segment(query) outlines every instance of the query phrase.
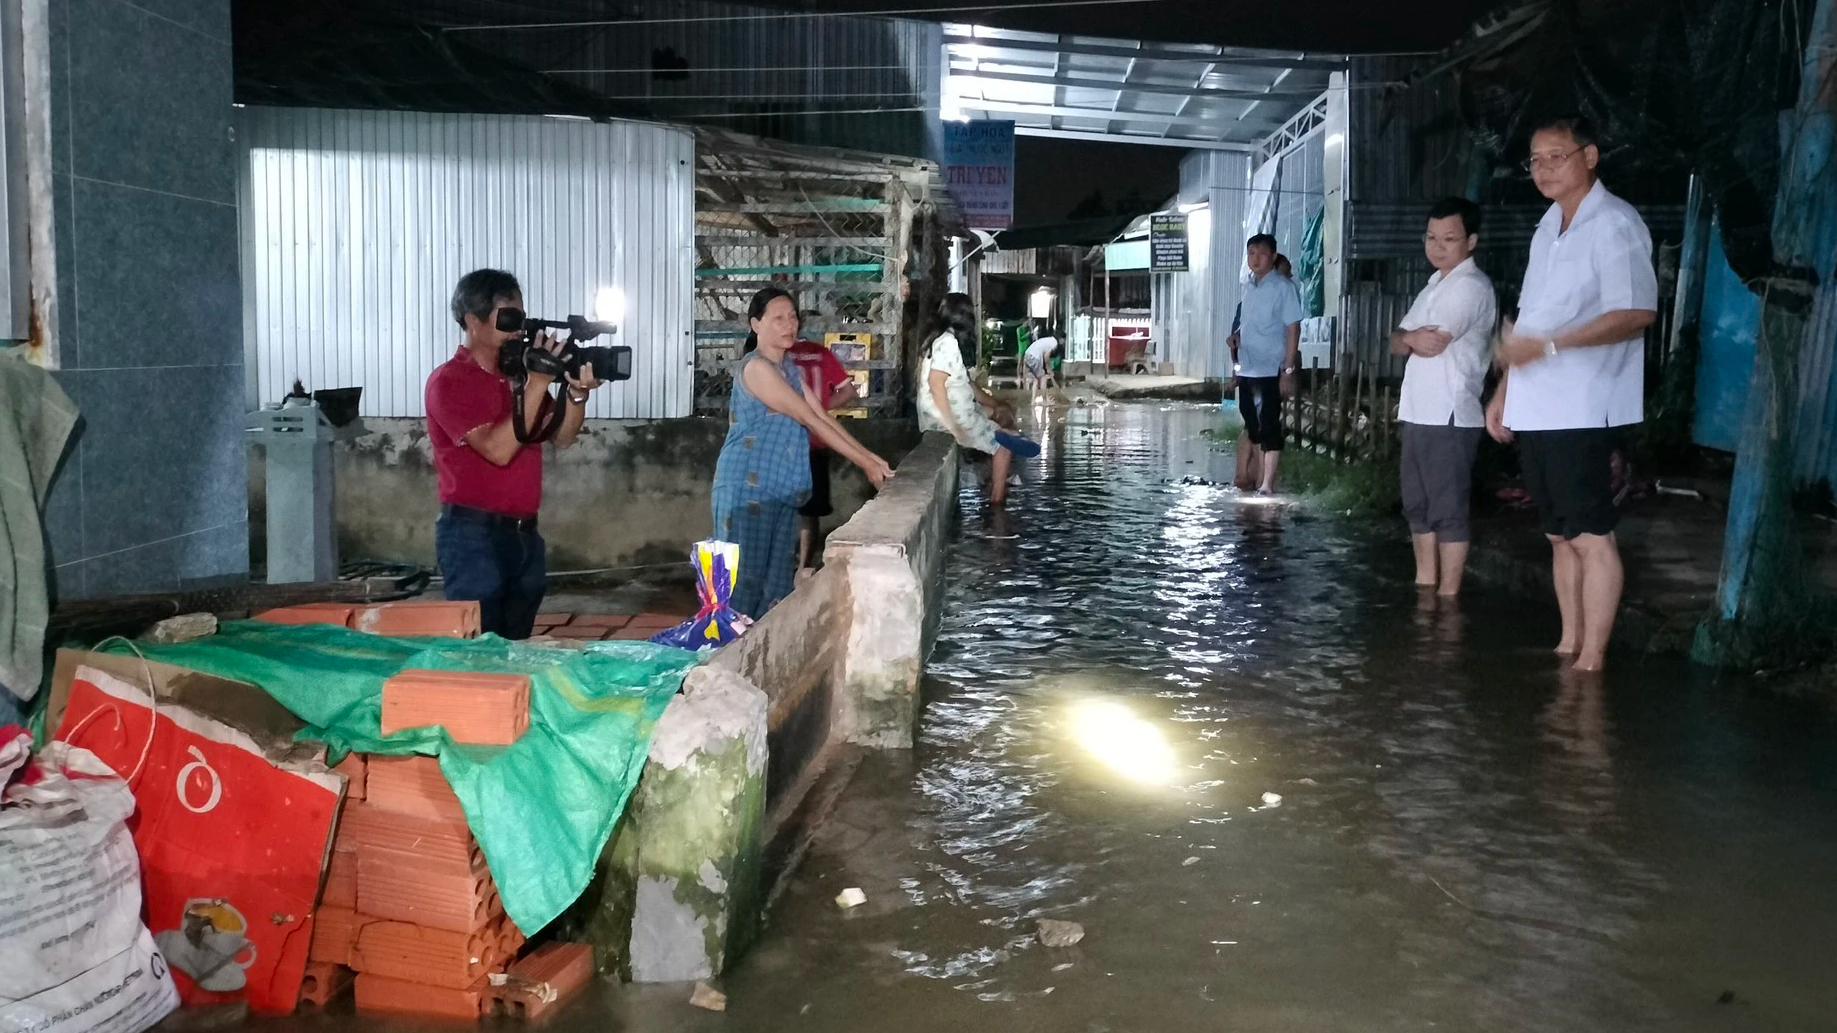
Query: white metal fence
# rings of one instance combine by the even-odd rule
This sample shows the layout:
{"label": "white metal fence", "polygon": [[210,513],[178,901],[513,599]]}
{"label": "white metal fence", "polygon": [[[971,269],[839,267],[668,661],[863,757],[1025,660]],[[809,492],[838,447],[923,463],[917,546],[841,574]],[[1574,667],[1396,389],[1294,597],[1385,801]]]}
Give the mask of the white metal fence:
{"label": "white metal fence", "polygon": [[549,318],[594,314],[595,301],[609,287],[625,302],[617,342],[635,347],[634,379],[597,392],[588,415],[605,418],[658,418],[690,415],[693,389],[693,139],[686,130],[639,122],[600,123],[538,116],[469,115],[249,107],[240,112],[242,263],[250,407],[281,398],[297,378],[310,389],[363,386],[363,415],[393,418],[423,416],[423,386],[430,371],[453,354],[460,337],[447,306],[457,277],[480,266],[508,269],[519,277],[529,313]]}

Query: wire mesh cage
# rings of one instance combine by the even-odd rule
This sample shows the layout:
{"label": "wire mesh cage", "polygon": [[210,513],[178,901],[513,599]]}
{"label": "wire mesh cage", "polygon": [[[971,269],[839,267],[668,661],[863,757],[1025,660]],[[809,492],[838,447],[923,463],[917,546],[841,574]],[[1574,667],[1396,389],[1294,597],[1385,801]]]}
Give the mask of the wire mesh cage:
{"label": "wire mesh cage", "polygon": [[908,181],[913,170],[823,154],[751,144],[727,135],[716,146],[699,148],[697,174],[695,327],[697,346],[695,393],[697,413],[720,413],[728,409],[733,371],[749,331],[747,307],[755,293],[766,286],[785,289],[798,301],[803,339],[830,346],[845,363],[863,398],[860,415],[884,414],[897,409],[904,389],[898,384],[903,288],[916,199]]}

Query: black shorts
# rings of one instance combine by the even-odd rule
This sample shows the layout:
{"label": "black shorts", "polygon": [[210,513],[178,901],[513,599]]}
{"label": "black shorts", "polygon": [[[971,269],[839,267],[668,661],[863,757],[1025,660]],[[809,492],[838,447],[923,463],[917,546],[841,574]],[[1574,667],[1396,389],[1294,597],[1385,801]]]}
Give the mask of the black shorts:
{"label": "black shorts", "polygon": [[1279,377],[1238,377],[1238,406],[1250,442],[1265,451],[1277,452],[1282,450],[1284,441],[1283,404]]}
{"label": "black shorts", "polygon": [[810,456],[811,490],[808,500],[798,511],[802,516],[816,518],[828,517],[832,512],[830,481],[830,452],[826,449],[811,449]]}
{"label": "black shorts", "polygon": [[1612,456],[1621,439],[1618,428],[1591,428],[1517,432],[1516,437],[1526,489],[1538,507],[1542,529],[1547,535],[1568,540],[1583,534],[1605,536],[1615,531],[1618,520],[1612,485]]}

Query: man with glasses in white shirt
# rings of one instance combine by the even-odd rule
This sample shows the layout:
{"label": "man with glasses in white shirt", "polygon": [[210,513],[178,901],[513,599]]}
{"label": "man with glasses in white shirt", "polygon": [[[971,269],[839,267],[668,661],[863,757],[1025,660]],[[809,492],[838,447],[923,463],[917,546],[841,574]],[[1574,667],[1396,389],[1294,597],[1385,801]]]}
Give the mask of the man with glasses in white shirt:
{"label": "man with glasses in white shirt", "polygon": [[1621,429],[1643,420],[1644,331],[1656,317],[1657,291],[1649,231],[1637,211],[1598,182],[1599,151],[1594,127],[1578,115],[1544,122],[1533,135],[1527,168],[1540,192],[1553,202],[1534,233],[1516,321],[1505,324],[1497,358],[1507,372],[1487,410],[1487,429],[1500,442],[1517,440],[1527,489],[1537,504],[1542,527],[1553,548],[1553,575],[1563,627],[1557,653],[1573,656],[1575,670],[1600,671],[1618,610],[1624,576],[1615,536],[1617,517],[1611,480],[1612,455]]}
{"label": "man with glasses in white shirt", "polygon": [[1469,546],[1472,469],[1484,423],[1481,396],[1498,312],[1493,284],[1473,259],[1481,223],[1480,207],[1463,198],[1448,198],[1431,207],[1424,242],[1426,256],[1436,270],[1392,336],[1391,352],[1408,358],[1399,403],[1401,427],[1401,485],[1404,512],[1412,534],[1416,563],[1416,584],[1447,598],[1458,595]]}

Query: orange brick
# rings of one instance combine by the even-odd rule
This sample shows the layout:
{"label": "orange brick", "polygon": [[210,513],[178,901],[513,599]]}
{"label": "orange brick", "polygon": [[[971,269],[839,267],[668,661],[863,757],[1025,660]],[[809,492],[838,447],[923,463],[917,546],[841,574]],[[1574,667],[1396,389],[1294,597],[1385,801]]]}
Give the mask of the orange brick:
{"label": "orange brick", "polygon": [[678,616],[647,612],[632,618],[627,626],[633,628],[650,628],[654,630],[661,630],[674,627],[688,619],[687,616]]}
{"label": "orange brick", "polygon": [[527,675],[409,669],[399,673],[384,683],[381,713],[381,733],[386,736],[402,730],[440,724],[456,742],[486,745],[510,745],[527,729],[530,680]]}
{"label": "orange brick", "polygon": [[348,752],[342,761],[332,767],[333,772],[346,777],[345,800],[364,800],[366,792],[366,761],[363,754]]}
{"label": "orange brick", "polygon": [[580,628],[591,628],[614,629],[624,627],[633,620],[629,615],[579,614],[574,617],[569,626]]}
{"label": "orange brick", "polygon": [[321,906],[352,908],[357,907],[357,882],[358,872],[357,853],[355,849],[338,849],[335,844],[331,862],[328,866],[320,901]]}
{"label": "orange brick", "polygon": [[435,757],[422,755],[406,756],[379,756],[371,759],[368,775],[368,805],[390,811],[415,814],[431,818],[465,820],[465,815],[459,800],[447,782]]}
{"label": "orange brick", "polygon": [[309,962],[302,978],[298,1003],[304,1007],[324,1008],[352,987],[355,973],[343,965],[325,962]]}
{"label": "orange brick", "polygon": [[349,966],[362,920],[352,908],[337,906],[321,906],[314,911],[312,918],[312,929],[308,956],[310,961]]}
{"label": "orange brick", "polygon": [[396,637],[435,637],[476,638],[481,632],[481,612],[477,601],[414,600],[371,605],[358,609],[351,624],[354,629],[368,633]]}
{"label": "orange brick", "polygon": [[569,623],[574,615],[566,612],[559,612],[555,613],[539,613],[535,619],[537,624],[546,624],[552,626],[556,626]]}
{"label": "orange brick", "polygon": [[464,1021],[476,1021],[483,1011],[487,982],[484,977],[464,988],[446,988],[427,985],[362,972],[355,979],[357,1010],[361,1013],[380,1013],[441,1018]]}
{"label": "orange brick", "polygon": [[487,1000],[490,1012],[518,1019],[533,1020],[558,1007],[591,984],[595,971],[592,950],[588,944],[552,942],[542,946],[511,966],[503,985],[489,987]]}
{"label": "orange brick", "polygon": [[337,844],[360,852],[375,847],[404,852],[419,857],[426,863],[464,869],[483,863],[482,855],[465,821],[429,818],[383,810],[361,803],[346,805]]}
{"label": "orange brick", "polygon": [[497,927],[500,931],[499,936],[499,946],[504,958],[515,958],[526,943],[526,938],[511,920],[506,915],[499,919]]}
{"label": "orange brick", "polygon": [[491,925],[501,912],[501,902],[488,871],[482,863],[467,870],[423,862],[417,855],[374,847],[364,847],[359,851],[358,908],[364,914],[417,924],[428,928],[459,932],[471,932]]}
{"label": "orange brick", "polygon": [[358,609],[356,605],[336,603],[314,603],[273,609],[255,615],[253,619],[269,623],[291,625],[330,624],[336,626],[351,627]]}
{"label": "orange brick", "polygon": [[556,638],[592,640],[599,640],[609,629],[598,626],[586,626],[568,625],[553,628],[548,631],[549,635]]}
{"label": "orange brick", "polygon": [[468,933],[431,929],[404,922],[370,921],[362,926],[350,965],[360,973],[455,989],[467,988],[495,969],[503,959],[496,944],[496,933],[489,930]]}

